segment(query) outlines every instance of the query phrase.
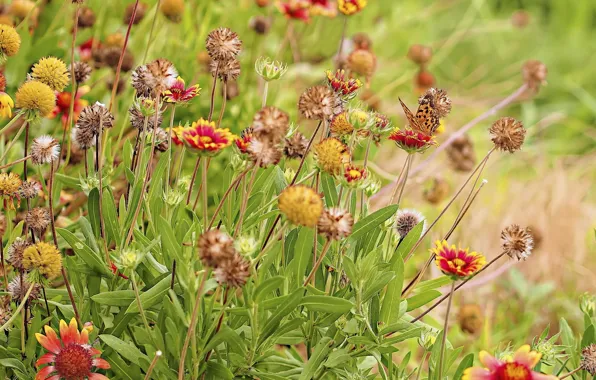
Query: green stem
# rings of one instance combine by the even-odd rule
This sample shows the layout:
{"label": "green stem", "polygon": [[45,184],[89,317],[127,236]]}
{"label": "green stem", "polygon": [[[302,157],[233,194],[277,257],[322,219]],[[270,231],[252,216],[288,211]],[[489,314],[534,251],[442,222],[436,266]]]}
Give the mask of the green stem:
{"label": "green stem", "polygon": [[5,324],[0,327],[0,332],[5,331],[5,329],[12,325],[12,324],[16,318],[20,315],[20,313],[28,299],[32,291],[35,284],[33,282],[30,286],[23,299],[11,317]]}
{"label": "green stem", "polygon": [[149,336],[153,341],[152,333],[146,317],[144,309],[141,302],[140,295],[136,281],[135,271],[133,270],[131,273],[131,278],[132,286],[134,291],[137,304],[141,318]]}
{"label": "green stem", "polygon": [[166,180],[164,184],[164,191],[168,192],[170,184],[170,176],[172,160],[173,149],[172,142],[172,132],[176,108],[175,103],[172,107],[172,111],[171,113],[169,126],[168,149],[169,149],[168,154],[168,168],[166,172]]}
{"label": "green stem", "polygon": [[265,81],[264,88],[263,87],[262,103],[262,107],[265,107],[267,102],[268,92],[269,82],[267,81]]}
{"label": "green stem", "polygon": [[439,379],[442,379],[444,359],[445,353],[445,347],[447,338],[448,328],[448,321],[451,308],[453,295],[455,287],[455,281],[452,281],[452,284],[450,292],[444,324],[439,361],[438,372]]}

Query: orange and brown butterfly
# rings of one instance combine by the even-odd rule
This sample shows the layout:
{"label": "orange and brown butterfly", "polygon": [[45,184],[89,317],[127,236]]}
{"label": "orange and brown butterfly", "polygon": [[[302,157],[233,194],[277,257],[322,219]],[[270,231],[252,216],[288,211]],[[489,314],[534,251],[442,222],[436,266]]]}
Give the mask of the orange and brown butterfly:
{"label": "orange and brown butterfly", "polygon": [[431,137],[435,133],[439,126],[440,121],[438,115],[434,109],[432,100],[420,104],[415,116],[400,98],[399,100],[406,116],[410,128],[415,131],[423,133]]}

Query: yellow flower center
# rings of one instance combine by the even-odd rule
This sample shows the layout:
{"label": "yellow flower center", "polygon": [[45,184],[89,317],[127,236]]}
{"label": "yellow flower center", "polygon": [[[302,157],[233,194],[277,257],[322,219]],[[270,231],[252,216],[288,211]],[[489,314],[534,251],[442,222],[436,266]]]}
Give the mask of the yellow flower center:
{"label": "yellow flower center", "polygon": [[459,268],[463,267],[466,263],[464,260],[457,258],[452,261],[452,262],[455,267]]}
{"label": "yellow flower center", "polygon": [[211,142],[213,141],[211,137],[207,136],[201,136],[200,139],[201,142],[205,144],[213,143]]}
{"label": "yellow flower center", "polygon": [[515,363],[506,363],[502,370],[503,374],[502,379],[507,380],[526,380],[532,377],[530,372],[526,366]]}
{"label": "yellow flower center", "polygon": [[352,169],[352,170],[349,171],[350,178],[351,177],[355,179],[356,179],[361,177],[361,173],[357,170]]}

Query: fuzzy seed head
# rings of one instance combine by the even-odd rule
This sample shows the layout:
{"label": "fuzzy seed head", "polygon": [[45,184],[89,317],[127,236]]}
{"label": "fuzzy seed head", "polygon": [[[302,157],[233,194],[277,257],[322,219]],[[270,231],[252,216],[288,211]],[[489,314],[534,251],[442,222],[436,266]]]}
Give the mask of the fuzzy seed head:
{"label": "fuzzy seed head", "polygon": [[[143,110],[143,103],[150,99],[144,98],[138,98],[137,100],[129,110],[130,122],[133,127],[141,132],[144,129],[146,120],[148,130],[152,130],[155,126],[159,127],[163,120],[163,111],[160,107],[158,110],[157,123],[155,123],[155,114],[149,115],[144,115]],[[153,112],[156,110],[154,106],[150,108],[152,108]]]}
{"label": "fuzzy seed head", "polygon": [[456,171],[465,172],[472,171],[476,165],[476,161],[477,161],[473,143],[469,136],[467,134],[460,136],[456,139],[447,147],[446,152],[451,165]]}
{"label": "fuzzy seed head", "polygon": [[169,20],[173,22],[178,23],[182,20],[182,17],[184,13],[184,0],[165,0],[161,2],[160,10]]}
{"label": "fuzzy seed head", "polygon": [[329,119],[333,116],[340,113],[343,107],[341,100],[329,87],[320,85],[309,88],[300,96],[298,107],[299,111],[305,118],[319,120]]}
{"label": "fuzzy seed head", "polygon": [[61,93],[68,84],[70,76],[65,63],[61,60],[55,57],[46,57],[41,59],[33,66],[31,76],[34,79],[46,84],[53,90]]}
{"label": "fuzzy seed head", "polygon": [[57,140],[49,136],[45,135],[34,139],[31,146],[31,150],[32,162],[39,165],[47,163],[50,163],[59,158],[60,150],[60,146]]}
{"label": "fuzzy seed head", "polygon": [[235,58],[241,50],[242,46],[242,42],[236,33],[225,27],[221,27],[210,32],[206,40],[206,48],[210,57],[214,60],[219,61],[226,61]]}
{"label": "fuzzy seed head", "polygon": [[248,152],[252,161],[259,162],[259,166],[263,168],[268,167],[272,165],[276,165],[281,159],[282,155],[282,151],[281,147],[270,140],[265,138],[258,138],[257,136],[253,137],[248,145]]}
{"label": "fuzzy seed head", "polygon": [[244,286],[250,274],[250,262],[237,253],[222,261],[219,266],[215,269],[214,274],[215,278],[220,285],[225,285],[228,287],[239,288]]}
{"label": "fuzzy seed head", "polygon": [[479,305],[475,304],[466,304],[461,307],[459,311],[458,318],[459,325],[462,331],[469,334],[474,335],[480,332],[483,326],[484,320],[482,310]]}
{"label": "fuzzy seed head", "polygon": [[524,81],[528,86],[531,89],[535,90],[539,89],[541,85],[545,84],[548,72],[547,66],[540,61],[536,60],[529,60],[523,65],[522,72]]}
{"label": "fuzzy seed head", "polygon": [[[113,127],[114,117],[104,104],[97,102],[95,104],[86,107],[82,110],[78,119],[76,127],[81,130],[81,133],[87,133],[93,135],[99,134],[101,128],[108,129]],[[79,146],[83,147],[85,146],[81,145]]]}
{"label": "fuzzy seed head", "polygon": [[38,242],[37,244],[27,247],[23,253],[23,266],[25,270],[37,272],[39,275],[47,280],[51,280],[59,276],[62,268],[62,258],[57,248],[52,244],[44,242]]}
{"label": "fuzzy seed head", "polygon": [[319,233],[323,234],[330,240],[340,240],[345,238],[351,234],[354,221],[352,215],[347,211],[337,207],[335,208],[325,209],[322,213],[317,225]]}
{"label": "fuzzy seed head", "polygon": [[253,17],[252,17],[249,22],[249,27],[253,30],[258,34],[262,35],[267,34],[271,26],[271,23],[267,17],[261,15],[257,15]]}
{"label": "fuzzy seed head", "polygon": [[419,212],[415,210],[411,209],[400,209],[396,215],[395,224],[395,228],[400,237],[400,238],[404,238],[410,231],[420,223],[424,223],[423,232],[426,228],[426,220],[423,215]]}
{"label": "fuzzy seed head", "polygon": [[83,28],[89,28],[93,27],[96,21],[96,17],[95,13],[91,8],[87,7],[82,7],[79,12],[78,25],[78,27]]}
{"label": "fuzzy seed head", "polygon": [[239,76],[241,72],[240,62],[235,58],[224,60],[212,60],[209,67],[212,76],[215,76],[217,73],[218,78],[225,82],[235,81]]}
{"label": "fuzzy seed head", "polygon": [[311,227],[316,226],[323,211],[323,203],[319,194],[309,187],[302,185],[292,185],[283,190],[278,199],[278,206],[280,210],[293,224]]}
{"label": "fuzzy seed head", "polygon": [[356,49],[348,56],[347,61],[347,65],[350,70],[355,73],[362,76],[367,78],[371,78],[376,69],[376,62],[377,60],[375,54],[369,50],[365,49]]}
{"label": "fuzzy seed head", "polygon": [[593,343],[586,347],[582,349],[581,361],[580,365],[582,369],[588,372],[592,376],[596,375],[596,344]]}
{"label": "fuzzy seed head", "polygon": [[428,63],[431,59],[433,54],[431,47],[418,44],[410,46],[408,51],[407,56],[410,60],[419,65],[423,65]]}
{"label": "fuzzy seed head", "polygon": [[525,139],[526,130],[521,122],[509,117],[503,117],[495,122],[490,128],[489,131],[492,136],[492,140],[498,150],[505,151],[512,153],[521,149]]}
{"label": "fuzzy seed head", "polygon": [[23,256],[25,249],[31,245],[31,244],[28,240],[17,238],[10,246],[8,249],[8,256],[7,260],[15,269],[20,271],[24,270],[23,261]]}
{"label": "fuzzy seed head", "polygon": [[27,181],[22,183],[18,191],[20,198],[28,199],[32,199],[38,196],[41,189],[41,185],[37,181],[29,180]]}
{"label": "fuzzy seed head", "polygon": [[199,255],[203,265],[213,268],[218,268],[221,263],[235,255],[234,242],[228,234],[217,229],[213,229],[202,234],[199,238],[198,243]]}
{"label": "fuzzy seed head", "polygon": [[32,80],[21,85],[17,91],[15,98],[16,102],[15,103],[16,107],[25,110],[30,113],[33,117],[38,116],[44,117],[50,115],[54,109],[55,106],[56,96],[53,90],[46,84],[36,80]]}
{"label": "fuzzy seed head", "polygon": [[[148,6],[146,3],[140,2],[139,1],[135,15],[133,22],[132,20],[133,25],[139,24],[143,19],[147,10]],[[130,23],[133,13],[135,3],[130,3],[125,9],[123,21],[124,24],[127,25]]]}
{"label": "fuzzy seed head", "polygon": [[26,213],[25,220],[27,226],[36,232],[40,236],[45,232],[47,228],[50,224],[51,219],[49,209],[44,207],[39,207],[37,208],[33,208]]}
{"label": "fuzzy seed head", "polygon": [[[81,84],[88,80],[91,74],[92,70],[88,63],[81,61],[77,61],[75,62],[74,63],[74,76],[76,83],[80,85]],[[70,68],[69,66],[69,70],[70,72]]]}
{"label": "fuzzy seed head", "polygon": [[[21,278],[17,276],[8,284],[8,291],[11,297],[15,302],[20,303],[25,297],[31,284],[26,278]],[[29,295],[28,300],[35,300],[39,298],[41,290],[40,284],[34,284],[32,291]]]}
{"label": "fuzzy seed head", "polygon": [[507,254],[511,258],[519,260],[525,260],[530,256],[534,247],[534,244],[532,236],[528,228],[523,228],[516,224],[512,224],[501,231],[501,245],[503,252]]}
{"label": "fuzzy seed head", "polygon": [[287,133],[289,126],[289,117],[287,113],[276,107],[272,106],[265,106],[255,114],[253,119],[252,130],[253,135],[258,138],[267,139],[274,142],[280,142]]}
{"label": "fuzzy seed head", "polygon": [[308,146],[308,140],[303,134],[299,132],[295,132],[291,137],[285,139],[284,152],[285,156],[290,159],[302,159],[306,153]]}
{"label": "fuzzy seed head", "polygon": [[0,24],[0,54],[6,57],[13,56],[18,53],[21,44],[21,40],[20,36],[17,32],[14,27],[10,26],[11,25]]}

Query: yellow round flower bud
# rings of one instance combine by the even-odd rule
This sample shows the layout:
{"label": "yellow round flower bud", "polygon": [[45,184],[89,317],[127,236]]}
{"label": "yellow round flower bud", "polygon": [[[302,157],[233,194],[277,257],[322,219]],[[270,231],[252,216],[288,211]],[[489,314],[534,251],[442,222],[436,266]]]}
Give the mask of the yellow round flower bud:
{"label": "yellow round flower bud", "polygon": [[46,57],[39,60],[39,62],[34,65],[31,74],[33,78],[49,86],[53,91],[62,92],[69,82],[69,73],[65,63],[60,59],[53,57]]}
{"label": "yellow round flower bud", "polygon": [[25,269],[34,272],[36,272],[47,280],[51,280],[59,276],[62,268],[62,258],[57,248],[52,244],[44,242],[38,242],[37,244],[30,246],[23,251],[23,265]]}
{"label": "yellow round flower bud", "polygon": [[364,76],[368,78],[372,76],[376,68],[376,56],[371,51],[363,49],[357,49],[352,52],[348,57],[348,68],[356,74]]}
{"label": "yellow round flower bud", "polygon": [[336,138],[327,138],[314,146],[314,151],[317,163],[320,169],[331,174],[338,174],[342,172],[345,165],[349,163],[350,159],[349,149],[346,145]]}
{"label": "yellow round flower bud", "polygon": [[16,32],[15,28],[9,25],[0,24],[0,55],[3,57],[13,56],[18,53],[21,44],[21,40],[20,35]]}
{"label": "yellow round flower bud", "polygon": [[316,226],[323,210],[323,203],[319,194],[312,188],[302,185],[292,185],[283,190],[279,197],[278,206],[281,212],[287,217],[289,221],[295,224],[310,227]]}
{"label": "yellow round flower bud", "polygon": [[161,2],[160,10],[169,20],[177,23],[181,21],[184,10],[184,0],[165,0]]}
{"label": "yellow round flower bud", "polygon": [[41,82],[35,80],[26,82],[17,90],[15,98],[16,98],[16,107],[25,110],[30,113],[34,113],[38,116],[47,116],[52,112],[55,106],[55,100],[56,98],[53,90],[47,85]]}

